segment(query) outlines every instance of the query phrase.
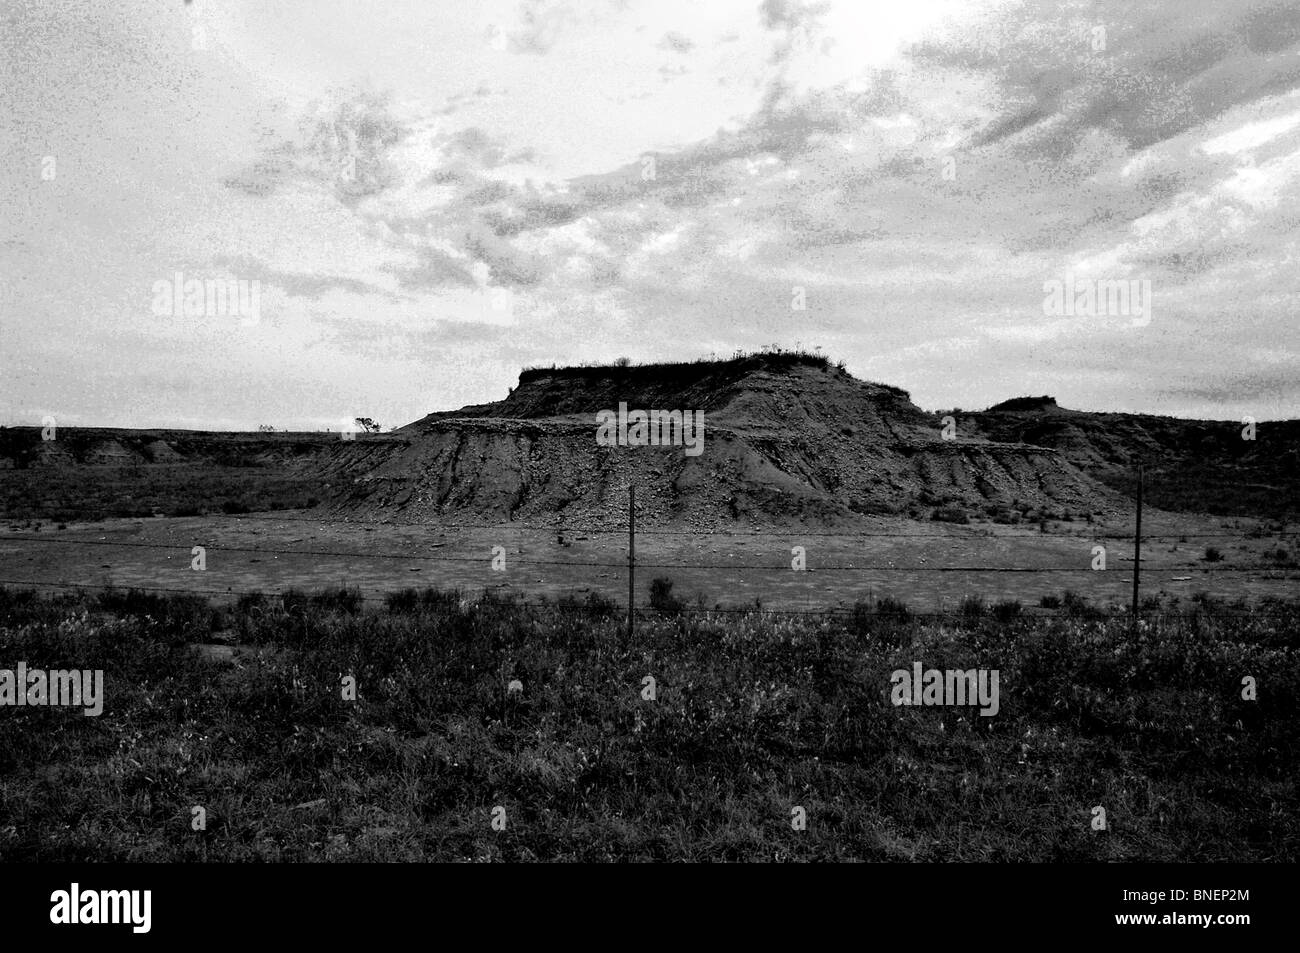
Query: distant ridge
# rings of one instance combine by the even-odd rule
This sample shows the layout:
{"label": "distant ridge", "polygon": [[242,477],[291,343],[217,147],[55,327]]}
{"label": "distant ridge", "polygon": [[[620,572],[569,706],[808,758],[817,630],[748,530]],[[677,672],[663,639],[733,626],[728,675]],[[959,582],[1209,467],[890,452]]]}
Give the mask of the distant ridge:
{"label": "distant ridge", "polygon": [[[235,511],[308,506],[349,519],[527,521],[546,525],[623,522],[629,484],[638,487],[639,517],[645,525],[668,524],[700,528],[852,527],[875,515],[951,521],[1077,519],[1130,510],[1137,465],[1147,468],[1146,500],[1163,509],[1293,520],[1300,497],[1300,420],[1262,423],[1245,440],[1241,423],[1069,410],[1048,395],[1011,398],[980,412],[924,412],[898,387],[859,380],[820,353],[767,352],[685,362],[525,369],[503,400],[433,413],[386,434],[207,433],[196,431],[60,428],[57,440],[44,441],[39,427],[0,428],[0,479],[5,515]],[[694,458],[671,446],[605,446],[597,442],[596,415],[619,409],[703,412],[705,449]]]}

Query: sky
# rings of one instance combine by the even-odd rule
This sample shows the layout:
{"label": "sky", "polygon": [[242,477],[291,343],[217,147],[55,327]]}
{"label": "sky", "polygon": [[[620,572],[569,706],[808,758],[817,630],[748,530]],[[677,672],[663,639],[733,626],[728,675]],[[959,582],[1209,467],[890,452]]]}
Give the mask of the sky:
{"label": "sky", "polygon": [[[924,409],[981,408],[1014,396],[1051,394],[1065,407],[1220,419],[1300,417],[1300,230],[1300,2],[917,0],[691,0],[465,0],[122,0],[0,0],[0,423],[227,429],[331,429],[358,415],[395,427],[431,412],[503,398],[525,365],[691,359],[771,346],[818,348],[858,377],[904,387]],[[1050,282],[1149,288],[1147,313],[1061,313],[1044,305]],[[235,280],[258,290],[256,317],[158,303],[178,272],[183,280]]]}

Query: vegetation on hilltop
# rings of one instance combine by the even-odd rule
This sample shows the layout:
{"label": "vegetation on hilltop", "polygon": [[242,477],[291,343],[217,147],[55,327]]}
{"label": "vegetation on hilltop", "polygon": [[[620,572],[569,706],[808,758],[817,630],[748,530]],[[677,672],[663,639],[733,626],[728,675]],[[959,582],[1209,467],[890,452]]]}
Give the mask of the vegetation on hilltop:
{"label": "vegetation on hilltop", "polygon": [[656,362],[636,364],[622,358],[610,364],[587,364],[568,366],[536,366],[524,368],[519,377],[520,384],[557,375],[582,379],[596,379],[615,376],[636,380],[654,379],[668,384],[676,380],[694,380],[719,371],[738,373],[761,370],[784,370],[799,366],[828,370],[833,366],[844,371],[843,361],[833,365],[829,357],[816,352],[793,349],[773,349],[754,352],[736,351],[730,358],[705,357],[679,362]]}

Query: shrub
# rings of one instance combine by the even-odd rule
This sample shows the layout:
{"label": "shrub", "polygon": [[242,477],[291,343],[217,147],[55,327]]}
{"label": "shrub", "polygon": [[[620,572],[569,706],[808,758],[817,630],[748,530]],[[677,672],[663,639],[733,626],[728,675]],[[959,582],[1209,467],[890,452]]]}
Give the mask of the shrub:
{"label": "shrub", "polygon": [[418,589],[412,588],[407,588],[388,593],[385,597],[385,605],[390,612],[403,613],[413,612],[420,605],[420,594]]}
{"label": "shrub", "polygon": [[585,601],[585,608],[594,615],[598,617],[607,617],[621,614],[621,607],[612,599],[597,593],[589,593]]}
{"label": "shrub", "polygon": [[265,607],[267,600],[265,594],[259,591],[255,591],[242,594],[236,600],[235,607],[238,614],[243,615],[250,613],[254,608],[261,609]]}
{"label": "shrub", "polygon": [[977,621],[984,616],[986,609],[984,599],[978,595],[968,595],[961,600],[959,612],[962,618],[967,621]]}
{"label": "shrub", "polygon": [[913,624],[910,611],[905,603],[889,596],[876,601],[874,607],[869,600],[859,600],[854,604],[850,619],[851,629],[861,637],[875,633],[886,644],[902,647],[910,643]]}
{"label": "shrub", "polygon": [[1215,562],[1222,561],[1224,557],[1221,551],[1217,547],[1209,546],[1205,549],[1204,560],[1208,562]]}
{"label": "shrub", "polygon": [[934,521],[939,521],[958,524],[968,524],[970,521],[965,511],[958,507],[950,505],[946,505],[937,508],[932,514],[931,519]]}
{"label": "shrub", "polygon": [[575,593],[567,593],[558,598],[555,603],[557,607],[577,613],[588,614],[595,618],[607,618],[624,614],[624,609],[616,601],[602,594],[593,592],[580,599]]}
{"label": "shrub", "polygon": [[206,597],[195,594],[156,594],[137,589],[119,590],[107,589],[96,598],[99,609],[122,616],[150,618],[160,623],[167,634],[173,638],[198,638],[212,631],[216,618],[216,613]]}
{"label": "shrub", "polygon": [[1018,618],[1021,614],[1022,608],[1019,600],[1001,600],[994,604],[992,608],[992,614],[997,621],[1004,623],[1010,622]]}
{"label": "shrub", "polygon": [[902,510],[901,506],[882,500],[877,500],[858,498],[852,498],[848,503],[849,510],[866,515],[896,515]]}
{"label": "shrub", "polygon": [[659,577],[652,580],[650,587],[650,606],[658,611],[677,612],[683,608],[684,602],[672,596],[673,581],[665,577]]}
{"label": "shrub", "polygon": [[905,602],[887,596],[878,600],[876,604],[876,614],[896,619],[904,620],[911,617],[911,611]]}
{"label": "shrub", "polygon": [[322,609],[335,609],[350,614],[356,614],[365,600],[360,589],[341,586],[336,589],[326,589],[310,598],[311,604]]}
{"label": "shrub", "polygon": [[1283,547],[1279,547],[1270,554],[1270,558],[1275,562],[1282,566],[1293,567],[1296,565],[1296,559],[1288,550]]}
{"label": "shrub", "polygon": [[308,602],[308,595],[300,589],[288,588],[280,595],[281,607],[285,613],[305,612]]}
{"label": "shrub", "polygon": [[1066,590],[1062,595],[1062,607],[1067,614],[1075,618],[1088,619],[1098,619],[1103,617],[1105,613],[1100,608],[1092,606],[1087,598],[1071,590]]}

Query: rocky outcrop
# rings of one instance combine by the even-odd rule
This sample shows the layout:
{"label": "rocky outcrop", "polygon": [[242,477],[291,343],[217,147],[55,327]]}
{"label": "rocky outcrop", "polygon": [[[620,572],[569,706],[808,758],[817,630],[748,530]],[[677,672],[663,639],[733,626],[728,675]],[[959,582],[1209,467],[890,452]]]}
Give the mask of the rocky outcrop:
{"label": "rocky outcrop", "polygon": [[[405,445],[376,451],[362,442],[332,451],[332,468],[353,477],[325,506],[338,512],[419,519],[471,515],[481,519],[557,523],[600,523],[624,520],[628,484],[637,486],[640,517],[648,525],[849,525],[871,515],[894,514],[955,519],[1037,509],[1085,512],[1121,505],[1121,498],[1081,473],[1054,449],[971,437],[944,438],[941,420],[918,409],[901,389],[857,380],[832,366],[747,360],[641,368],[577,368],[527,372],[505,401],[432,414],[397,431]],[[598,445],[596,413],[624,404],[630,409],[702,410],[705,416],[705,445],[700,456],[689,456],[679,447]]]}

